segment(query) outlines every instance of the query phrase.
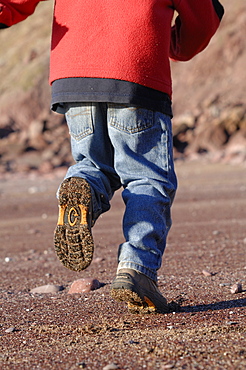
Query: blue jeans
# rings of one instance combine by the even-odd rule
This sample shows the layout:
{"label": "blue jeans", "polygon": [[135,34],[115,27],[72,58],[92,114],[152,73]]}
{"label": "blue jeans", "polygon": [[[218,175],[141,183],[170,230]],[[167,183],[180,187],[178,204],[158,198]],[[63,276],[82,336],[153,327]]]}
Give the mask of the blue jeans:
{"label": "blue jeans", "polygon": [[123,220],[123,229],[125,242],[119,246],[118,261],[118,270],[124,268],[132,268],[146,275],[152,279],[157,281],[157,270],[160,268],[165,247],[167,235],[171,225],[170,209],[174,198],[177,185],[173,162],[171,121],[170,117],[162,113],[124,104],[102,103],[68,103],[66,107],[66,118],[71,137],[72,154],[76,163],[69,168],[66,177],[80,177],[86,179],[91,186],[93,203],[93,216],[94,222],[100,214],[109,210],[111,198],[116,190],[123,186],[122,196],[125,204],[125,212]]}

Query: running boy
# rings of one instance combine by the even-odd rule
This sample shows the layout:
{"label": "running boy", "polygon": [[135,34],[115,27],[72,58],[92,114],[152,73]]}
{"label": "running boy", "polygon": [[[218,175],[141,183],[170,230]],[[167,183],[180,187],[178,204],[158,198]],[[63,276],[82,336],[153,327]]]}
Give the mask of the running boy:
{"label": "running boy", "polygon": [[[224,10],[218,0],[89,0],[79,1],[55,0],[50,69],[50,82],[52,86],[52,109],[65,114],[71,137],[72,154],[76,163],[70,167],[58,191],[59,215],[54,240],[56,253],[65,266],[76,271],[84,270],[92,260],[94,247],[91,229],[99,215],[110,209],[110,201],[115,191],[123,186],[122,196],[125,203],[123,226],[125,241],[119,246],[117,275],[111,286],[111,294],[114,299],[127,302],[130,310],[141,312],[168,312],[167,302],[157,287],[157,272],[161,265],[167,237],[171,224],[170,210],[177,186],[172,153],[171,103],[172,91],[169,58],[179,61],[189,60],[206,47],[219,26]],[[1,28],[8,27],[23,20],[34,12],[39,0],[0,0],[0,18]],[[177,14],[173,27],[172,22],[175,10]]]}

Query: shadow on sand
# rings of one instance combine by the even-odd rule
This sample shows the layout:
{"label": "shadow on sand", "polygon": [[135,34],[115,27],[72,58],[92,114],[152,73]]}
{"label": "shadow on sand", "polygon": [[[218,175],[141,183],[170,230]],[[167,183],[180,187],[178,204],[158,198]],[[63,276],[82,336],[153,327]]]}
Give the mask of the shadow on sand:
{"label": "shadow on sand", "polygon": [[199,305],[191,306],[182,306],[181,308],[181,312],[188,312],[186,313],[195,312],[202,312],[211,310],[214,311],[218,310],[234,308],[238,307],[242,307],[246,306],[246,298],[243,298],[239,299],[231,300],[227,301],[223,301],[210,304]]}

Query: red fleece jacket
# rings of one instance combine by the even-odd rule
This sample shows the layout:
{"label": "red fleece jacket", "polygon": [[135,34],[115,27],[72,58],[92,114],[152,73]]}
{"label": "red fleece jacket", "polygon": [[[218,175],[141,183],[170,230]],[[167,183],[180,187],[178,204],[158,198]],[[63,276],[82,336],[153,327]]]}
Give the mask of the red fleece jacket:
{"label": "red fleece jacket", "polygon": [[[218,28],[223,12],[223,8],[217,0],[86,0],[80,1],[56,0],[55,4],[50,67],[50,83],[59,78],[78,77],[110,78],[133,82],[167,93],[171,96],[171,79],[169,58],[182,61],[188,60],[205,48]],[[14,0],[10,1],[0,0],[0,21],[2,25],[10,26],[23,20],[29,15],[33,13],[39,1],[35,0]],[[172,28],[170,27],[175,9],[179,13]]]}

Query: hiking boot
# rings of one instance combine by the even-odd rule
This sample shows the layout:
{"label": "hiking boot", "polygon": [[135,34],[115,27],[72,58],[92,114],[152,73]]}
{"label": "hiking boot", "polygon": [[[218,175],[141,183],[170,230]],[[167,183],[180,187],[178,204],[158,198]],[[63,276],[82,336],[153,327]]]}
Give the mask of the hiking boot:
{"label": "hiking boot", "polygon": [[111,294],[112,298],[119,301],[123,301],[127,302],[129,311],[137,313],[166,313],[169,311],[167,302],[160,292],[155,282],[147,276],[132,269],[120,269],[111,285]]}
{"label": "hiking boot", "polygon": [[78,177],[71,177],[63,181],[59,190],[59,213],[57,226],[54,235],[54,248],[59,259],[65,267],[74,271],[81,271],[88,267],[92,260],[94,249],[94,244],[91,231],[92,221],[92,212],[91,191],[90,186],[86,180]]}

